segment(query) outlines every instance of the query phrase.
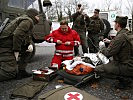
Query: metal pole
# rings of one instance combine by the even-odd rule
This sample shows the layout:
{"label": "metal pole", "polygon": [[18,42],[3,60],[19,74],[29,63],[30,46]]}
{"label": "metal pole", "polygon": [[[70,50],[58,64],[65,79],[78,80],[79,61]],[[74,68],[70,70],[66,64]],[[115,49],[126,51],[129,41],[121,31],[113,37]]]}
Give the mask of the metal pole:
{"label": "metal pole", "polygon": [[43,13],[43,10],[41,0],[38,0],[39,8],[40,13]]}
{"label": "metal pole", "polygon": [[133,6],[132,8],[132,35],[133,33]]}

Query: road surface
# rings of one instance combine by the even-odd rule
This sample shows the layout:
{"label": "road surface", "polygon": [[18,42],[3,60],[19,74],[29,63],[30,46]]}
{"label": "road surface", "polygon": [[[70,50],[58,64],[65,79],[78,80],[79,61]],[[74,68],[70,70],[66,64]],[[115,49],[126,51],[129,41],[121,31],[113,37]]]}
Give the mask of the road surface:
{"label": "road surface", "polygon": [[[114,88],[114,83],[115,85],[116,80],[109,79],[105,78],[103,78],[96,82],[97,83],[88,82],[82,87],[80,89],[84,90],[89,93],[101,99],[102,100],[133,100],[133,85],[131,88],[124,90],[119,90]],[[28,65],[26,70],[31,73],[32,71],[30,70],[42,68],[49,66],[50,66],[50,64],[52,57],[54,53],[54,44],[41,43],[36,45],[36,53],[34,57],[30,63]],[[32,79],[32,77],[28,78],[27,78],[20,80],[13,80],[2,82],[0,82],[0,100],[13,100],[8,98],[16,86],[17,87],[23,84],[30,82]],[[37,100],[38,96],[51,90],[55,88],[55,86],[60,84],[62,85],[66,85],[66,84],[58,82],[56,78],[50,82],[49,83],[40,93],[35,96],[32,100]],[[15,100],[26,100],[24,99],[16,98],[18,99],[13,99]]]}

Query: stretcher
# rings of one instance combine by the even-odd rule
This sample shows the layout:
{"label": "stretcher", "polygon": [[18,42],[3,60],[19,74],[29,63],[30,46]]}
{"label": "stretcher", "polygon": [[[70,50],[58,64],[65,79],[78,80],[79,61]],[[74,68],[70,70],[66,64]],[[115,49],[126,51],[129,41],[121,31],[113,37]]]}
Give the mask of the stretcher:
{"label": "stretcher", "polygon": [[89,81],[89,80],[99,78],[96,74],[97,73],[92,72],[88,74],[84,75],[78,75],[80,76],[69,74],[66,72],[64,71],[66,70],[59,70],[58,72],[57,70],[57,75],[61,76],[63,79],[65,84],[66,83],[72,85],[76,86],[74,87],[79,87],[80,85]]}
{"label": "stretcher", "polygon": [[[66,72],[66,70],[59,70],[58,72],[57,70],[57,75],[61,76],[64,80],[64,84],[65,83],[76,86],[77,87],[78,87],[82,84],[88,82],[90,80],[99,78],[99,76],[97,76],[97,75],[93,70],[87,74],[83,75],[77,75],[71,74]],[[94,66],[95,67],[91,66],[93,68],[95,68],[96,65],[103,64],[107,64],[109,61],[110,60],[106,58],[103,54],[99,53],[95,54],[84,54],[84,57],[89,57],[92,62]],[[70,64],[72,63],[68,64],[70,63],[65,63],[65,61],[62,63],[65,64],[67,69],[71,70],[71,68],[73,68],[74,63]],[[77,62],[79,61],[74,61]],[[89,64],[88,66],[90,66]]]}

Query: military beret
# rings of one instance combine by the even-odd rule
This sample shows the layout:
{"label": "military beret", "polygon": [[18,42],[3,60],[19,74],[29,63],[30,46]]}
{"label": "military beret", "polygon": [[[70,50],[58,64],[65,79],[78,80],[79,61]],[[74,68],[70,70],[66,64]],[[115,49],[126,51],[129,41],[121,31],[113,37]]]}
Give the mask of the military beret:
{"label": "military beret", "polygon": [[126,15],[125,17],[121,16],[116,16],[116,18],[114,22],[116,22],[120,24],[127,24],[127,21],[128,17]]}
{"label": "military beret", "polygon": [[101,11],[98,9],[96,9],[93,11],[99,13]]}

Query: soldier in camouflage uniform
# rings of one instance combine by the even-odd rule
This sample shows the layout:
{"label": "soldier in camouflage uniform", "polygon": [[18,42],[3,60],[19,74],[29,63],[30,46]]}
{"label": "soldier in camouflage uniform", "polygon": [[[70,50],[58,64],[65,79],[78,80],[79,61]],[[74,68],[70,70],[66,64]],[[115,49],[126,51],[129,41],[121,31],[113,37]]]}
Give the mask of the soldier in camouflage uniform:
{"label": "soldier in camouflage uniform", "polygon": [[[27,52],[31,52],[33,51],[33,47],[31,43],[32,41],[32,37],[31,39],[32,34],[32,30],[34,25],[38,23],[39,19],[38,15],[39,15],[38,11],[34,9],[31,9],[27,10],[26,14],[17,18],[8,24],[2,32],[0,36],[0,81],[3,81],[11,79],[16,77],[17,75],[19,78],[28,77],[32,75],[28,73],[25,70],[26,65],[27,65],[25,61],[24,63],[24,59],[25,58],[21,57],[19,61],[18,58],[18,57],[20,53],[22,54],[20,55],[23,56],[23,53],[20,52],[27,50]],[[16,62],[18,61],[18,63]]]}
{"label": "soldier in camouflage uniform", "polygon": [[98,46],[99,40],[99,36],[102,35],[103,29],[104,31],[104,25],[103,21],[99,18],[99,12],[100,10],[99,9],[95,9],[94,14],[91,18],[90,16],[90,22],[89,26],[87,26],[88,33],[87,42],[88,40],[89,51],[90,53],[94,53],[98,52]]}
{"label": "soldier in camouflage uniform", "polygon": [[[87,14],[83,14],[83,7],[82,9],[81,4],[78,4],[77,12],[72,15],[73,20],[73,24],[72,29],[73,29],[79,34],[81,42],[82,48],[83,53],[88,53],[88,47],[86,35],[86,26],[90,21],[89,15],[88,17]],[[79,52],[78,47],[74,47],[75,56],[79,55]]]}
{"label": "soldier in camouflage uniform", "polygon": [[[123,17],[117,16],[115,22],[115,29],[117,32],[117,34],[115,38],[113,38],[113,39],[110,43],[108,47],[109,48],[105,48],[105,47],[101,49],[101,51],[105,56],[109,57],[113,57],[113,60],[108,63],[109,64],[105,64],[97,66],[96,66],[95,70],[97,73],[105,75],[105,73],[109,75],[110,77],[110,75],[117,76],[129,76],[133,77],[133,52],[131,48],[131,46],[126,39],[124,35],[124,33],[126,33],[129,31],[126,29],[125,28],[127,24],[127,17]],[[121,86],[124,86],[128,84],[126,83],[125,82],[122,78],[119,78],[120,83],[124,83]],[[120,86],[120,84],[118,85]]]}

